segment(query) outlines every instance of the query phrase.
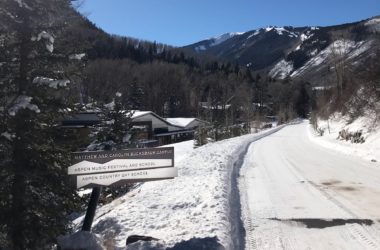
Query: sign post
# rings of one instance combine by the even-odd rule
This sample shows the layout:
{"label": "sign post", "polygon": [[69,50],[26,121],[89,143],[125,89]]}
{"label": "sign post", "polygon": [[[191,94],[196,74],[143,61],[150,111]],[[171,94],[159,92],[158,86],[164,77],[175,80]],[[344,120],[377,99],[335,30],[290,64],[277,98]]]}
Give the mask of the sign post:
{"label": "sign post", "polygon": [[93,220],[95,215],[96,209],[100,196],[102,188],[103,187],[93,187],[90,199],[86,213],[82,227],[82,231],[91,231],[91,228]]}
{"label": "sign post", "polygon": [[75,184],[77,188],[93,188],[82,228],[82,231],[91,231],[91,228],[99,198],[101,193],[102,187],[107,186],[113,186],[122,185],[128,183],[154,181],[161,180],[172,179],[178,176],[178,171],[174,166],[174,147],[156,148],[134,149],[111,151],[77,152],[72,154],[72,161],[74,164],[68,168],[68,174],[72,176],[72,180]]}

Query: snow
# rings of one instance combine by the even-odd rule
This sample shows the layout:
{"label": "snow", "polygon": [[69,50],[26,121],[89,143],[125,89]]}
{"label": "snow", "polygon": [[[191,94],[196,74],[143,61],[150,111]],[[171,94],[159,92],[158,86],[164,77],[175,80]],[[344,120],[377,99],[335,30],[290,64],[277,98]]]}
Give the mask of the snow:
{"label": "snow", "polygon": [[357,48],[358,49],[353,50],[349,55],[348,59],[352,59],[359,56],[368,50],[369,50],[373,42],[373,41],[362,41],[358,43]]}
{"label": "snow", "polygon": [[290,32],[288,36],[290,37],[297,38],[298,36],[298,34],[294,32]]}
{"label": "snow", "polygon": [[[339,55],[343,55],[346,54],[356,46],[356,44],[354,41],[348,40],[335,40],[329,47],[331,51],[332,49],[332,53]],[[358,45],[360,46],[361,44],[359,41]]]}
{"label": "snow", "polygon": [[197,119],[195,118],[166,118],[165,120],[173,125],[183,127],[185,127],[195,120]]}
{"label": "snow", "polygon": [[210,44],[210,47],[218,45],[231,38],[235,36],[244,34],[244,32],[234,32],[232,33],[227,33],[220,35],[219,36],[210,38],[210,40],[214,41]]}
{"label": "snow", "polygon": [[200,45],[200,46],[195,47],[195,49],[197,52],[206,50],[206,47],[204,45]]}
{"label": "snow", "polygon": [[[330,60],[335,60],[340,58],[345,60],[354,58],[360,55],[369,49],[372,41],[365,42],[363,41],[357,42],[349,40],[336,40],[326,48],[318,53],[313,57],[306,62],[305,65],[295,71],[291,75],[292,77],[297,76],[313,67],[315,67],[327,62]],[[316,51],[312,51],[311,53],[316,53]]]}
{"label": "snow", "polygon": [[202,108],[212,110],[221,110],[228,109],[232,106],[230,104],[222,105],[215,105],[217,106],[209,104],[206,102],[207,103],[202,103]]}
{"label": "snow", "polygon": [[269,26],[265,28],[265,32],[268,32],[274,29],[274,27],[273,26]]}
{"label": "snow", "polygon": [[53,52],[54,48],[54,42],[55,40],[53,36],[47,32],[45,31],[43,31],[39,33],[37,37],[32,37],[31,40],[34,41],[41,41],[39,40],[44,39],[45,41],[45,45],[47,50],[51,53]]}
{"label": "snow", "polygon": [[110,120],[105,122],[105,124],[110,125],[111,125],[115,123],[115,120],[113,119]]}
{"label": "snow", "polygon": [[262,30],[255,30],[255,32],[247,37],[247,40],[254,36],[256,36],[261,33],[259,32]]}
{"label": "snow", "polygon": [[[144,235],[160,239],[160,244],[170,247],[180,242],[188,242],[196,238],[217,237],[219,243],[227,249],[233,249],[232,242],[232,228],[231,223],[235,223],[240,218],[231,218],[230,209],[231,182],[233,166],[242,151],[253,141],[265,136],[280,128],[276,128],[269,131],[248,135],[208,144],[196,149],[192,148],[192,141],[175,144],[175,164],[179,171],[178,177],[172,180],[144,183],[126,195],[108,204],[98,208],[94,219],[93,232],[104,237],[108,234],[113,234],[117,249],[124,249],[126,240],[129,235]],[[73,221],[79,229],[83,216]]]}
{"label": "snow", "polygon": [[114,100],[109,103],[105,104],[104,103],[104,107],[110,110],[114,110],[115,104]]}
{"label": "snow", "polygon": [[[380,161],[380,130],[377,124],[377,118],[375,114],[368,112],[367,114],[360,117],[348,124],[349,119],[339,114],[335,114],[328,120],[318,120],[318,126],[325,130],[324,135],[320,136],[315,135],[314,131],[310,128],[309,135],[312,141],[324,147],[349,155],[354,155],[368,161]],[[339,132],[344,129],[351,132],[362,131],[365,142],[361,144],[353,143],[349,141],[337,140]]]}
{"label": "snow", "polygon": [[37,113],[40,113],[40,110],[37,105],[31,103],[31,102],[33,98],[28,96],[22,95],[20,95],[15,101],[13,106],[8,110],[9,115],[14,116],[15,116],[17,112],[21,109],[28,109]]}
{"label": "snow", "polygon": [[281,28],[275,28],[276,31],[279,35],[283,35],[283,32],[286,31],[284,28],[280,27]]}
{"label": "snow", "polygon": [[2,136],[7,139],[7,140],[12,141],[14,137],[15,138],[16,137],[15,134],[12,134],[8,132],[4,132],[0,134],[0,136]]}
{"label": "snow", "polygon": [[301,34],[300,38],[302,42],[303,42],[311,38],[314,34],[308,35],[307,35],[303,33],[304,34]]}
{"label": "snow", "polygon": [[275,65],[271,70],[269,73],[270,76],[274,78],[280,79],[284,79],[292,72],[293,68],[293,64],[290,60],[290,62],[288,62],[283,59]]}
{"label": "snow", "polygon": [[187,141],[180,142],[178,143],[170,144],[162,146],[160,147],[174,147],[175,153],[175,164],[177,164],[192,153],[193,153],[194,147],[194,142],[193,140],[189,140]]}
{"label": "snow", "polygon": [[333,86],[315,86],[311,88],[313,89],[312,90],[320,91],[330,89],[335,87]]}
{"label": "snow", "polygon": [[371,30],[376,32],[380,31],[380,19],[378,16],[377,18],[373,18],[366,22],[365,25],[366,26],[368,26]]}
{"label": "snow", "polygon": [[38,41],[40,41],[42,39],[48,40],[50,43],[54,43],[54,37],[47,32],[45,31],[43,31],[38,35],[37,40]]}
{"label": "snow", "polygon": [[314,56],[318,53],[318,49],[316,49],[310,52],[310,56]]}
{"label": "snow", "polygon": [[246,231],[246,249],[373,249],[380,249],[380,223],[378,222],[380,201],[380,168],[372,163],[322,147],[309,139],[308,132],[308,121],[299,124],[288,126],[278,132],[253,143],[248,150],[240,174],[239,183],[244,223]]}
{"label": "snow", "polygon": [[84,249],[99,250],[103,250],[104,248],[103,244],[102,243],[103,239],[98,235],[85,231],[80,231],[71,235],[59,236],[57,237],[58,245],[63,249]]}
{"label": "snow", "polygon": [[45,77],[35,77],[33,80],[33,82],[34,84],[43,85],[56,89],[59,87],[66,87],[70,82],[70,80],[66,79],[64,79],[58,80]]}
{"label": "snow", "polygon": [[148,114],[153,112],[149,111],[139,111],[135,110],[137,111],[133,111],[132,110],[133,114],[131,118],[135,118]]}
{"label": "snow", "polygon": [[298,37],[298,34],[294,32],[292,32],[288,30],[283,27],[278,27],[270,26],[266,28],[265,27],[265,32],[273,31],[274,30],[279,35],[284,35],[284,33],[287,33],[289,37]]}
{"label": "snow", "polygon": [[369,25],[380,24],[380,18],[375,18],[371,19],[364,24],[368,26]]}
{"label": "snow", "polygon": [[90,195],[92,193],[92,189],[90,188],[86,189],[81,189],[77,191],[78,196],[82,197],[86,195]]}
{"label": "snow", "polygon": [[85,53],[82,53],[78,54],[73,54],[69,56],[69,59],[72,60],[82,60],[86,55]]}

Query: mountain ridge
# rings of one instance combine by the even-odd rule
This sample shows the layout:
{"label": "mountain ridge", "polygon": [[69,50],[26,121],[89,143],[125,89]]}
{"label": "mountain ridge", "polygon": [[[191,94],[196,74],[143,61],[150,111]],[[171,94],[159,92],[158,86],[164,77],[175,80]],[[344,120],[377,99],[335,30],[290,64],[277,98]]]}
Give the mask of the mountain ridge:
{"label": "mountain ridge", "polygon": [[360,61],[372,60],[377,57],[372,55],[379,50],[380,16],[375,16],[367,19],[355,22],[329,26],[308,26],[298,27],[286,26],[282,27],[270,26],[239,33],[228,33],[217,36],[220,37],[229,37],[216,44],[214,38],[208,39],[182,47],[185,49],[199,54],[215,56],[217,58],[230,61],[246,67],[254,71],[263,71],[269,74],[271,77],[283,80],[288,77],[295,78],[304,78],[318,84],[322,84],[312,75],[318,72],[328,78],[332,78],[326,71],[331,71],[332,65],[336,63],[337,55],[342,59],[347,60],[353,68],[354,72],[362,70]]}

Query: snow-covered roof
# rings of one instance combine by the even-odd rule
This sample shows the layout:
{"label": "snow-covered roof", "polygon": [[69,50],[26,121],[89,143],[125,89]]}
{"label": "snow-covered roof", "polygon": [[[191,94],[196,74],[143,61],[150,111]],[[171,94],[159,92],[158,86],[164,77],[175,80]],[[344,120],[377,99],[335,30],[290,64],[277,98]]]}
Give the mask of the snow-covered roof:
{"label": "snow-covered roof", "polygon": [[131,118],[133,119],[139,117],[140,117],[147,114],[152,113],[154,112],[151,111],[130,111],[134,113],[133,114]]}
{"label": "snow-covered roof", "polygon": [[177,127],[183,129],[189,126],[192,122],[198,120],[196,121],[202,122],[204,122],[196,118],[185,118],[181,117],[175,118],[163,118],[160,116],[151,111],[131,111],[133,112],[132,119],[134,119],[147,115],[151,115],[161,120],[167,124],[171,126]]}
{"label": "snow-covered roof", "polygon": [[185,127],[189,125],[189,124],[195,120],[197,119],[195,118],[166,118],[165,120],[170,123],[177,126]]}
{"label": "snow-covered roof", "polygon": [[172,126],[176,127],[180,129],[183,129],[183,127],[175,124],[173,124],[169,122],[165,119],[155,113],[151,111],[139,111],[135,110],[137,111],[130,111],[134,113],[133,114],[131,118],[134,119],[139,118],[143,116],[149,115],[153,116],[170,126]]}

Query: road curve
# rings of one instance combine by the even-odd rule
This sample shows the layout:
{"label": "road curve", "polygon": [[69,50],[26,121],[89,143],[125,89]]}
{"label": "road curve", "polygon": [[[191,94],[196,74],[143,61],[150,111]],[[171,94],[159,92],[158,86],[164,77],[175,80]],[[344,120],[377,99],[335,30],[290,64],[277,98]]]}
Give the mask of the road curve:
{"label": "road curve", "polygon": [[246,155],[240,172],[239,183],[243,221],[246,231],[246,249],[380,249],[380,166],[324,148],[311,142],[308,136],[308,127],[307,122],[295,125],[289,125],[278,132],[251,144]]}

